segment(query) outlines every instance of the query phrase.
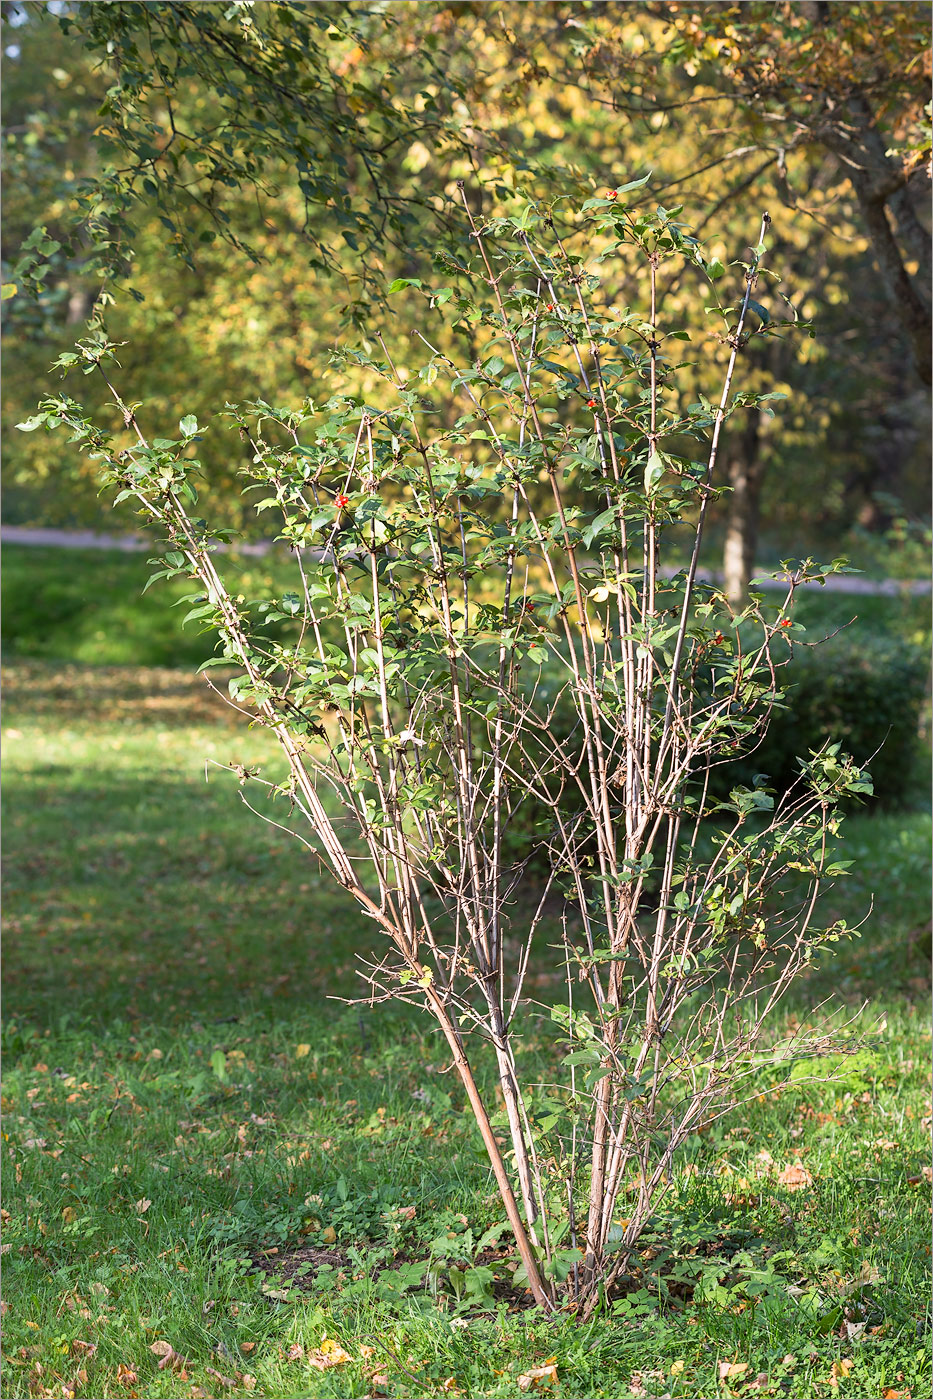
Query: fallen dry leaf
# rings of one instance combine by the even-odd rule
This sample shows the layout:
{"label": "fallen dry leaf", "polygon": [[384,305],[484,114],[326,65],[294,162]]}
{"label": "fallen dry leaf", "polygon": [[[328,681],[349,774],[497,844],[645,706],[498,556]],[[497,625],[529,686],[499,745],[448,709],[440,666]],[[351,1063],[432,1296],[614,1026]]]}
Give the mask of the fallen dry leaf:
{"label": "fallen dry leaf", "polygon": [[252,1375],[248,1373],[244,1373],[241,1378],[241,1383],[244,1389],[248,1391],[254,1390],[257,1384],[256,1378]]}
{"label": "fallen dry leaf", "polygon": [[311,1048],[309,1044],[303,1043],[296,1046],[295,1051],[295,1058],[303,1058],[308,1056]]}
{"label": "fallen dry leaf", "polygon": [[522,1391],[529,1391],[532,1387],[539,1388],[544,1385],[557,1384],[558,1379],[557,1368],[553,1358],[540,1366],[532,1368],[526,1373],[518,1377],[517,1382],[518,1388]]}
{"label": "fallen dry leaf", "polygon": [[240,1350],[245,1353],[251,1353],[255,1348],[255,1343],[251,1341],[247,1341],[240,1343]]}
{"label": "fallen dry leaf", "polygon": [[675,1376],[679,1375],[683,1372],[685,1364],[681,1359],[672,1363],[669,1374]]}
{"label": "fallen dry leaf", "polygon": [[334,1340],[325,1337],[322,1341],[320,1347],[307,1355],[308,1363],[315,1369],[323,1370],[353,1362],[353,1358]]}
{"label": "fallen dry leaf", "polygon": [[236,1384],[236,1379],[226,1376],[209,1366],[205,1366],[205,1372],[216,1379],[218,1383],[226,1388],[233,1388]]}
{"label": "fallen dry leaf", "polygon": [[749,1368],[749,1363],[734,1363],[726,1361],[720,1361],[718,1365],[718,1376],[720,1380],[729,1380],[736,1379],[744,1374]]}
{"label": "fallen dry leaf", "polygon": [[[186,1358],[175,1351],[171,1344],[165,1340],[158,1340],[150,1345],[150,1351],[159,1358],[158,1369],[163,1370],[170,1369],[183,1372],[188,1363]],[[181,1379],[188,1379],[185,1375]]]}
{"label": "fallen dry leaf", "polygon": [[910,1392],[905,1390],[897,1390],[890,1388],[882,1391],[882,1400],[911,1400]]}
{"label": "fallen dry leaf", "polygon": [[97,1350],[97,1344],[85,1341],[81,1339],[74,1339],[71,1344],[73,1352],[90,1356]]}
{"label": "fallen dry leaf", "polygon": [[143,1198],[134,1202],[134,1208],[138,1214],[143,1214],[148,1211],[151,1206],[152,1202],[149,1198]]}
{"label": "fallen dry leaf", "polygon": [[789,1190],[793,1191],[807,1188],[813,1184],[813,1178],[809,1171],[799,1163],[793,1163],[784,1168],[779,1174],[777,1179],[779,1183]]}
{"label": "fallen dry leaf", "polygon": [[74,1222],[77,1217],[77,1213],[74,1207],[70,1206],[67,1206],[62,1209],[62,1219],[64,1224],[69,1224]]}
{"label": "fallen dry leaf", "polygon": [[455,1377],[451,1376],[443,1380],[442,1387],[445,1394],[457,1395],[459,1393],[458,1388],[458,1383]]}
{"label": "fallen dry leaf", "polygon": [[295,1342],[289,1349],[287,1353],[287,1361],[295,1361],[301,1359],[304,1354],[304,1349],[301,1343]]}
{"label": "fallen dry leaf", "polygon": [[126,1388],[137,1383],[138,1377],[136,1371],[124,1363],[120,1362],[117,1367],[116,1382],[122,1387]]}
{"label": "fallen dry leaf", "polygon": [[853,1369],[854,1363],[850,1358],[846,1358],[832,1363],[830,1375],[828,1379],[829,1383],[833,1386],[838,1386],[839,1382],[847,1377]]}

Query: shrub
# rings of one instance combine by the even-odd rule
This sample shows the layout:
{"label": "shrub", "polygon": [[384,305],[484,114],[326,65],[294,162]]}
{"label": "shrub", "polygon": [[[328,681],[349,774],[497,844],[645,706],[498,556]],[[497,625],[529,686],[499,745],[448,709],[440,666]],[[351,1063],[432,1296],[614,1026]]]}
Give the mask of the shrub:
{"label": "shrub", "polygon": [[800,775],[799,759],[836,742],[871,771],[874,796],[879,803],[898,804],[917,764],[919,723],[928,677],[928,660],[921,648],[904,640],[861,631],[852,637],[844,632],[815,647],[797,647],[781,681],[786,698],[773,714],[765,737],[753,754],[728,767],[716,783],[721,793],[729,785],[752,782],[754,773],[767,773],[769,784],[779,792],[787,792]]}
{"label": "shrub", "polygon": [[[690,1135],[765,1083],[785,1081],[796,1063],[836,1043],[819,1027],[766,1047],[766,1019],[815,947],[845,930],[813,923],[818,892],[843,872],[827,855],[840,799],[869,789],[864,775],[836,750],[813,755],[802,777],[778,803],[754,785],[711,801],[707,776],[765,729],[795,635],[790,612],[799,583],[826,571],[808,561],[790,571],[780,609],[753,602],[739,618],[696,575],[722,426],[731,409],[768,399],[733,393],[734,370],[748,341],[787,329],[753,294],[762,280],[767,215],[734,295],[723,265],[704,256],[673,211],[628,212],[619,190],[585,205],[579,248],[542,207],[478,227],[467,205],[469,258],[443,260],[446,285],[416,288],[434,312],[469,334],[475,359],[458,366],[422,337],[427,359],[417,380],[400,375],[385,350],[357,354],[379,387],[365,403],[345,396],[284,410],[260,401],[226,407],[248,450],[247,489],[262,488],[256,509],[275,511],[295,556],[294,588],[253,605],[224,583],[214,546],[229,535],[196,516],[199,424],[189,414],[172,437],[149,437],[111,379],[114,347],[100,334],[62,361],[104,376],[119,411],[118,440],[65,394],[46,401],[25,428],[67,426],[120,500],[133,499],[166,538],[163,574],[195,582],[190,618],[217,630],[220,664],[238,667],[231,700],[275,733],[290,764],[282,818],[380,930],[381,952],[362,966],[370,998],[408,1001],[427,1009],[442,1033],[482,1136],[522,1263],[516,1276],[547,1311],[564,1302],[587,1315],[625,1269]],[[660,323],[658,272],[706,278],[718,330],[707,346],[720,380],[717,401],[684,402],[676,389],[683,330]],[[530,1083],[522,1062],[523,1012],[535,1005],[525,980],[549,896],[562,897],[561,939],[545,952],[565,982],[565,1001],[551,1008],[552,1082]],[[509,859],[505,835],[527,805],[544,802],[553,813],[545,870],[519,902],[527,864]],[[595,269],[603,258],[624,259],[646,290],[644,311],[601,304]],[[503,1114],[499,1138],[470,1062],[485,1044],[496,1061]],[[670,525],[693,525],[692,562],[669,582],[660,565]],[[713,814],[722,831],[707,855],[690,839]],[[561,679],[546,701],[538,683],[546,666]]]}

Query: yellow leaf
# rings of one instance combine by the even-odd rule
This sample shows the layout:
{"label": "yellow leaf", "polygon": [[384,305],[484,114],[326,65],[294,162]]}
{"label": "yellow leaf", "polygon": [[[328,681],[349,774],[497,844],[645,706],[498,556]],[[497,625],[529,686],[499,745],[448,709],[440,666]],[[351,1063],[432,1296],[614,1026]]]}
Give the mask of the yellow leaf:
{"label": "yellow leaf", "polygon": [[672,1376],[677,1376],[683,1372],[685,1363],[679,1360],[672,1363],[669,1374]]}
{"label": "yellow leaf", "polygon": [[526,1373],[518,1377],[517,1382],[519,1390],[526,1391],[546,1385],[557,1384],[558,1379],[557,1368],[552,1358],[543,1365],[532,1368]]}
{"label": "yellow leaf", "polygon": [[308,1056],[311,1048],[309,1044],[303,1043],[296,1046],[295,1053],[295,1058],[299,1059]]}
{"label": "yellow leaf", "polygon": [[842,1379],[846,1378],[853,1369],[854,1363],[852,1359],[845,1358],[832,1364],[829,1382],[833,1387],[837,1386]]}
{"label": "yellow leaf", "polygon": [[324,1337],[318,1349],[309,1353],[306,1359],[309,1365],[318,1370],[323,1370],[353,1362],[353,1358],[335,1340]]}
{"label": "yellow leaf", "polygon": [[62,1209],[62,1219],[64,1224],[69,1224],[75,1221],[77,1214],[75,1207],[67,1206]]}
{"label": "yellow leaf", "polygon": [[325,1244],[332,1244],[336,1242],[336,1232],[334,1226],[327,1226],[322,1232],[322,1238]]}
{"label": "yellow leaf", "polygon": [[720,1361],[718,1368],[718,1375],[720,1380],[726,1380],[738,1378],[744,1374],[749,1368],[749,1363],[731,1363],[727,1361]]}

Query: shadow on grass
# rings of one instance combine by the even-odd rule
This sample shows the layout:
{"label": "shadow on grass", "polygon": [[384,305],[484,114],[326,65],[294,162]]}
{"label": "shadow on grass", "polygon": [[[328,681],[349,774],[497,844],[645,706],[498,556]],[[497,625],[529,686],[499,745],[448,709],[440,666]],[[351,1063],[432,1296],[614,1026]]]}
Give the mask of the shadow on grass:
{"label": "shadow on grass", "polygon": [[80,1019],[166,1022],[192,1016],[211,1020],[308,1000],[320,1005],[328,992],[358,992],[353,955],[372,946],[375,931],[297,843],[270,830],[237,802],[230,780],[199,791],[189,782],[98,775],[97,785],[76,784],[74,771],[64,770],[55,782],[33,774],[28,783],[10,779],[5,794],[6,1010],[44,1024],[67,1012]]}

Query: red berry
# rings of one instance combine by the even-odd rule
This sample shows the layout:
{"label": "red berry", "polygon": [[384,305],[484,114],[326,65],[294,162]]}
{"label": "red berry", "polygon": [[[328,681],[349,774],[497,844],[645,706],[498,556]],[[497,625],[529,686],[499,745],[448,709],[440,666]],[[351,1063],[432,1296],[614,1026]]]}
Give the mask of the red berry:
{"label": "red berry", "polygon": [[616,199],[618,195],[618,191],[614,189],[608,192],[608,198],[612,199]]}
{"label": "red berry", "polygon": [[786,628],[792,626],[792,622],[789,618],[785,618],[781,620],[779,625],[783,628]]}
{"label": "red berry", "polygon": [[597,401],[591,398],[587,402],[587,406],[590,408],[595,408],[597,405]]}
{"label": "red berry", "polygon": [[343,494],[339,494],[336,498],[335,503],[337,507],[342,509],[349,505],[349,497]]}

